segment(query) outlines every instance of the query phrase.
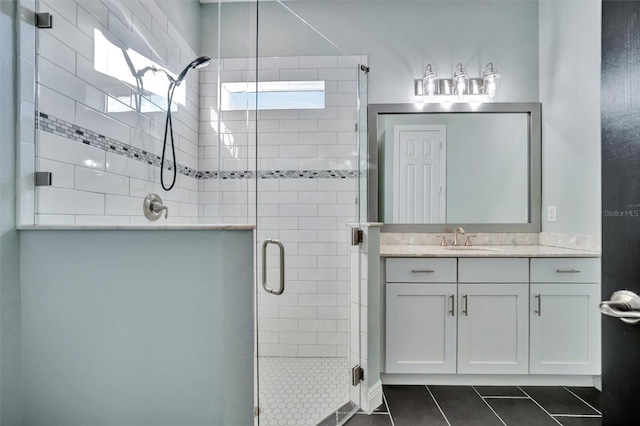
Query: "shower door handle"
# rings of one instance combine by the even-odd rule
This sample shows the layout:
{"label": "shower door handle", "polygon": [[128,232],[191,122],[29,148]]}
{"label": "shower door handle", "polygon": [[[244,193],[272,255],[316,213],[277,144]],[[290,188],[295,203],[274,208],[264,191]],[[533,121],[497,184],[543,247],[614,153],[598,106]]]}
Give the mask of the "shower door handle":
{"label": "shower door handle", "polygon": [[[285,288],[285,252],[283,244],[279,240],[275,239],[266,239],[262,245],[262,285],[265,291],[274,295],[280,295],[284,292]],[[279,253],[280,285],[278,290],[272,289],[267,286],[267,247],[269,244],[273,244],[277,245],[279,249]]]}

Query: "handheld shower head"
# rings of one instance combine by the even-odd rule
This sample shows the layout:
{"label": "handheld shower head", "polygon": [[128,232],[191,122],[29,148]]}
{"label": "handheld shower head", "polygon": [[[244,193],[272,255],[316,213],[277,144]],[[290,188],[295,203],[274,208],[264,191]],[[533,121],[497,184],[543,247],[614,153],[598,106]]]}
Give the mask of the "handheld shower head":
{"label": "handheld shower head", "polygon": [[[175,151],[174,139],[172,122],[171,109],[173,95],[177,86],[179,86],[187,74],[189,70],[202,68],[212,63],[212,59],[206,56],[202,56],[195,59],[183,69],[176,79],[173,79],[169,73],[165,70],[152,67],[148,68],[154,72],[161,71],[166,74],[170,81],[167,97],[168,102],[166,115],[163,148],[161,160],[160,173],[160,177],[162,188],[167,191],[171,190],[175,184],[177,176],[177,166]],[[163,173],[165,162],[165,153],[167,145],[167,139],[168,135],[170,138],[171,151],[173,159],[173,167],[169,166],[172,170],[173,178],[170,185],[166,186]],[[149,71],[146,69],[141,72]]]}
{"label": "handheld shower head", "polygon": [[192,68],[197,69],[205,67],[211,64],[212,60],[208,57],[207,56],[203,56],[194,60],[190,65]]}
{"label": "handheld shower head", "polygon": [[199,69],[210,65],[212,61],[209,57],[205,56],[201,56],[192,61],[190,64],[186,66],[183,70],[178,76],[175,82],[176,86],[180,85],[183,80],[187,74],[189,70],[194,69]]}

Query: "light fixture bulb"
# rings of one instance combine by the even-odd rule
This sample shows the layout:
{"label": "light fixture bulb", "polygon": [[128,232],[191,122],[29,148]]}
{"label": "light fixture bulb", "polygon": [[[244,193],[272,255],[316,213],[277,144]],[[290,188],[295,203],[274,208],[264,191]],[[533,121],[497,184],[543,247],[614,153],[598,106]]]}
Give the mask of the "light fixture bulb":
{"label": "light fixture bulb", "polygon": [[497,87],[495,80],[489,80],[487,84],[486,95],[490,98],[495,98],[495,97],[497,93]]}
{"label": "light fixture bulb", "polygon": [[497,94],[497,81],[500,77],[500,75],[494,67],[492,63],[489,63],[485,68],[483,74],[483,94],[490,98],[495,98]]}
{"label": "light fixture bulb", "polygon": [[456,80],[455,93],[459,96],[463,96],[465,92],[465,83],[464,79],[458,79]]}
{"label": "light fixture bulb", "polygon": [[468,77],[467,71],[463,68],[461,63],[459,63],[454,70],[453,78],[454,86],[454,93],[460,97],[466,94],[466,88]]}
{"label": "light fixture bulb", "polygon": [[426,96],[431,97],[435,96],[437,87],[436,84],[437,75],[436,71],[432,69],[430,63],[425,69],[425,73],[423,79],[423,92]]}
{"label": "light fixture bulb", "polygon": [[425,89],[425,95],[429,97],[431,97],[435,96],[436,90],[435,80],[433,79],[428,79],[426,80]]}

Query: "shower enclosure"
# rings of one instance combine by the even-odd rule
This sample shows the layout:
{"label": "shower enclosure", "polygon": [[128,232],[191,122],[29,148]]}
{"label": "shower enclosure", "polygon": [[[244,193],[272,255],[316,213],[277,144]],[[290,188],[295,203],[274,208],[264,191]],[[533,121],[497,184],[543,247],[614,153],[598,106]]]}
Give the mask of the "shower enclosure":
{"label": "shower enclosure", "polygon": [[[366,218],[366,212],[359,210],[367,204],[360,194],[365,194],[366,154],[363,161],[359,148],[365,149],[366,107],[367,57],[344,51],[295,9],[291,3],[259,2],[254,3],[223,3],[205,6],[205,12],[213,15],[209,22],[218,22],[218,71],[203,71],[215,87],[201,88],[201,93],[218,93],[208,100],[217,102],[217,109],[210,106],[207,115],[215,118],[212,140],[217,150],[206,150],[207,162],[216,162],[223,174],[215,184],[216,195],[208,198],[217,202],[204,210],[221,214],[216,220],[227,221],[229,213],[243,215],[256,226],[256,425],[294,425],[337,424],[360,406],[360,388],[352,383],[352,369],[360,365],[360,286],[358,258],[351,258],[349,224],[356,227],[360,217]],[[244,25],[246,30],[241,38],[237,34]]]}
{"label": "shower enclosure", "polygon": [[[36,123],[34,144],[20,149],[20,224],[40,226],[150,226],[142,211],[142,201],[148,194],[157,193],[169,209],[168,219],[155,222],[169,225],[246,224],[255,226],[254,257],[244,260],[255,276],[254,305],[241,308],[254,315],[255,425],[339,425],[361,405],[361,388],[356,376],[365,360],[361,356],[360,256],[352,248],[352,232],[366,217],[366,116],[368,64],[363,52],[346,51],[292,2],[229,2],[197,4],[200,32],[184,24],[184,3],[138,0],[115,1],[24,0],[23,8],[53,15],[54,28],[36,30],[35,85]],[[191,60],[204,55],[213,59],[208,67],[191,71],[174,91],[171,112],[177,166],[164,167],[168,177],[177,172],[176,187],[165,191],[160,178],[163,133],[167,111],[167,85]],[[49,173],[51,185],[35,186],[27,180],[36,172]]]}

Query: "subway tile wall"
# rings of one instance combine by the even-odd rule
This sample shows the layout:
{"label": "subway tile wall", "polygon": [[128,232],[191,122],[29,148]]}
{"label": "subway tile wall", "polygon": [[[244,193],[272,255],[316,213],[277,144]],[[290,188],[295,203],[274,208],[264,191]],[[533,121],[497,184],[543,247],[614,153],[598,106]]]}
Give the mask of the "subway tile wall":
{"label": "subway tile wall", "polygon": [[[324,80],[326,89],[326,108],[316,110],[266,110],[258,112],[257,130],[255,111],[219,111],[217,107],[218,95],[218,70],[208,68],[201,71],[200,94],[200,171],[209,170],[258,171],[258,179],[200,179],[200,221],[205,222],[253,222],[256,215],[255,191],[257,186],[258,241],[276,237],[284,243],[286,290],[283,295],[275,296],[261,291],[258,298],[259,350],[262,356],[348,357],[349,331],[349,231],[347,224],[356,220],[358,194],[356,112],[357,102],[358,64],[366,64],[367,57],[315,56],[260,58],[257,62],[259,81]],[[233,58],[219,61],[221,82],[255,81],[256,60]],[[269,286],[278,287],[279,260],[275,246],[268,247],[267,272]],[[258,266],[263,255],[258,252]]]}
{"label": "subway tile wall", "polygon": [[[35,223],[43,225],[62,224],[92,225],[151,224],[142,214],[142,201],[148,193],[157,192],[169,208],[169,219],[163,223],[185,224],[198,222],[198,187],[196,171],[198,167],[199,72],[190,72],[183,83],[185,94],[172,110],[179,176],[175,188],[167,193],[160,185],[160,160],[165,120],[167,79],[161,74],[149,71],[136,80],[133,75],[146,66],[154,64],[176,74],[197,56],[153,1],[126,0],[81,1],[65,0],[38,0],[38,12],[50,12],[54,17],[53,29],[38,30],[37,73],[37,134],[35,170],[53,172],[52,186],[35,188]],[[162,78],[153,95],[146,87],[158,76]],[[165,178],[171,183],[172,171],[165,171]]]}

